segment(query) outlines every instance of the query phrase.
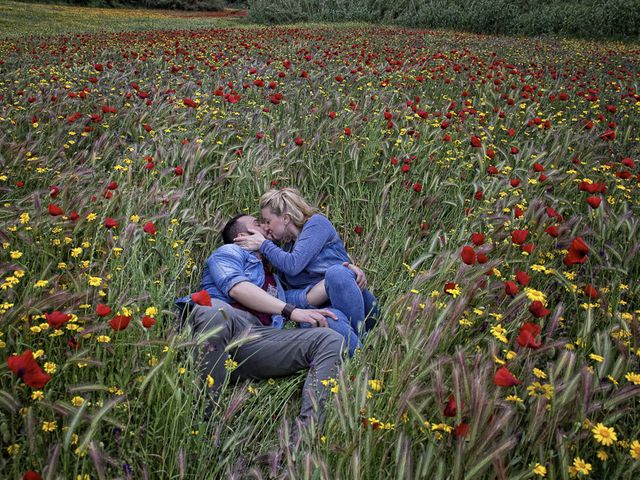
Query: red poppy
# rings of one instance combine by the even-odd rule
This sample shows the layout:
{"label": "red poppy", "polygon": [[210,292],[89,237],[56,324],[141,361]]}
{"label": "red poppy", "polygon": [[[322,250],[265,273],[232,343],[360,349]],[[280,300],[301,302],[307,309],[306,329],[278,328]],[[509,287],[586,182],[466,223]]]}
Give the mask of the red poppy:
{"label": "red poppy", "polygon": [[508,281],[504,283],[505,287],[505,293],[508,295],[514,296],[518,294],[519,292],[519,288],[515,282],[512,281]]}
{"label": "red poppy", "polygon": [[104,224],[105,228],[109,229],[114,228],[118,226],[118,222],[114,219],[110,217],[107,217],[105,220]]}
{"label": "red poppy", "polygon": [[528,286],[530,282],[530,276],[525,272],[521,271],[517,271],[516,274],[516,279],[519,284],[524,286]]}
{"label": "red poppy", "polygon": [[602,200],[601,197],[591,196],[586,199],[586,200],[592,209],[597,209],[600,205]]}
{"label": "red poppy", "polygon": [[471,136],[470,141],[472,147],[478,148],[482,146],[481,139],[477,136],[473,135],[475,136]]}
{"label": "red poppy", "polygon": [[632,169],[636,168],[635,167],[635,163],[634,160],[630,157],[626,157],[620,162],[626,166]]}
{"label": "red poppy", "polygon": [[616,132],[613,130],[609,129],[600,135],[601,139],[605,141],[611,141],[615,140],[616,136]]}
{"label": "red poppy", "polygon": [[444,289],[443,289],[445,293],[449,293],[448,290],[452,290],[456,289],[458,285],[454,282],[448,282],[444,284]]}
{"label": "red poppy", "polygon": [[[451,394],[446,404],[445,403],[444,414],[447,417],[455,417],[457,413],[457,404],[455,399],[455,395]],[[461,410],[464,409],[464,405],[461,401],[460,408]]]}
{"label": "red poppy", "polygon": [[510,149],[511,154],[512,154],[516,155],[515,154],[519,153],[519,148],[515,146],[512,146]]}
{"label": "red poppy", "polygon": [[471,240],[474,245],[479,246],[484,244],[485,242],[485,238],[484,234],[480,233],[473,233],[471,236]]}
{"label": "red poppy", "polygon": [[67,342],[67,346],[71,349],[75,350],[79,348],[80,347],[80,343],[78,341],[75,337],[70,337]]}
{"label": "red poppy", "polygon": [[304,142],[304,141],[301,137],[297,137],[294,139],[294,143],[298,146],[302,146]]}
{"label": "red poppy", "polygon": [[488,258],[486,254],[482,253],[478,253],[477,256],[477,260],[479,264],[483,264],[488,262],[489,259]]}
{"label": "red poppy", "polygon": [[128,327],[130,322],[131,318],[130,316],[120,315],[115,315],[109,322],[109,324],[114,331],[119,331],[123,330]]}
{"label": "red poppy", "polygon": [[510,180],[510,185],[515,188],[519,186],[521,182],[521,180],[517,178],[514,178]]}
{"label": "red poppy", "polygon": [[465,437],[468,435],[470,428],[470,424],[466,423],[463,422],[456,426],[453,431],[454,436],[459,437],[457,438]]}
{"label": "red poppy", "polygon": [[551,311],[545,308],[541,301],[535,299],[529,307],[529,311],[534,317],[539,318],[545,317],[551,313]]}
{"label": "red poppy", "polygon": [[556,236],[557,238],[559,233],[558,231],[558,227],[554,225],[546,228],[545,231],[547,234],[555,238]]}
{"label": "red poppy", "polygon": [[522,251],[527,253],[530,254],[532,253],[535,247],[535,245],[531,243],[529,243],[521,246]]}
{"label": "red poppy", "polygon": [[570,266],[578,263],[583,264],[586,260],[586,256],[589,252],[589,248],[586,244],[581,237],[576,237],[571,244],[568,252],[563,260],[563,261],[566,266]]}
{"label": "red poppy", "polygon": [[191,298],[196,304],[204,306],[211,306],[212,304],[210,294],[205,290],[204,289],[200,291],[191,295]]}
{"label": "red poppy", "polygon": [[184,171],[182,167],[178,165],[178,166],[175,167],[174,172],[175,176],[179,176],[183,175]]}
{"label": "red poppy", "polygon": [[582,255],[586,255],[588,254],[590,250],[588,246],[581,237],[577,236],[572,242],[570,248],[570,250],[574,251],[579,254]]}
{"label": "red poppy", "polygon": [[39,473],[32,470],[28,470],[30,471],[25,472],[22,478],[22,480],[42,480],[42,476]]}
{"label": "red poppy", "polygon": [[67,322],[72,316],[56,310],[50,313],[45,313],[45,317],[48,324],[53,328],[57,330],[61,328],[63,324]]}
{"label": "red poppy", "polygon": [[357,226],[355,227],[354,228],[354,232],[359,235],[363,233],[364,229],[362,226]]}
{"label": "red poppy", "polygon": [[151,132],[153,130],[152,126],[149,126],[151,125],[145,123],[144,125],[143,123],[143,127],[147,132]]}
{"label": "red poppy", "polygon": [[109,306],[105,304],[99,303],[96,308],[95,310],[96,314],[100,317],[103,317],[107,315],[112,311],[110,307]]}
{"label": "red poppy", "polygon": [[184,98],[183,100],[183,104],[188,107],[193,108],[197,108],[198,106],[198,104],[193,100],[189,98]]}
{"label": "red poppy", "polygon": [[492,165],[487,168],[487,173],[491,175],[495,175],[499,173],[499,171],[497,167]]}
{"label": "red poppy", "polygon": [[156,324],[156,320],[154,318],[145,315],[145,316],[142,317],[142,324],[146,329],[150,328]]}
{"label": "red poppy", "polygon": [[422,184],[418,182],[415,182],[412,187],[415,192],[420,193],[422,189]]}
{"label": "red poppy", "polygon": [[511,235],[513,243],[519,245],[523,244],[526,240],[528,235],[528,230],[514,230]]}
{"label": "red poppy", "polygon": [[31,350],[26,350],[22,355],[13,355],[7,358],[7,364],[9,369],[20,378],[27,385],[33,388],[41,388],[45,386],[51,378],[50,376],[43,372],[35,360]]}
{"label": "red poppy", "polygon": [[328,115],[331,119],[335,119],[336,115],[336,112],[334,111],[330,111]]}
{"label": "red poppy", "polygon": [[494,377],[494,381],[495,385],[504,387],[508,387],[517,385],[521,383],[507,368],[503,366],[497,370]]}
{"label": "red poppy", "polygon": [[577,264],[584,264],[586,260],[587,256],[577,254],[577,253],[570,250],[566,255],[563,260],[563,263],[567,266],[569,266]]}
{"label": "red poppy", "polygon": [[536,349],[541,346],[541,340],[536,341],[535,338],[539,335],[541,331],[541,327],[534,323],[526,322],[520,329],[519,334],[516,341],[519,345],[523,347]]}
{"label": "red poppy", "polygon": [[537,162],[533,164],[533,170],[536,172],[540,172],[544,171],[544,166],[541,164]]}
{"label": "red poppy", "polygon": [[599,295],[596,289],[592,284],[588,284],[585,288],[584,291],[585,295],[592,299],[597,299]]}
{"label": "red poppy", "polygon": [[468,265],[474,265],[477,259],[476,254],[473,248],[469,246],[464,246],[460,254],[461,258],[464,263]]}
{"label": "red poppy", "polygon": [[546,214],[550,217],[554,217],[559,221],[557,222],[562,222],[563,218],[555,209],[551,207],[547,207],[546,210]]}
{"label": "red poppy", "polygon": [[483,191],[479,190],[475,192],[474,197],[475,199],[479,201],[483,199],[484,193],[483,195]]}
{"label": "red poppy", "polygon": [[58,187],[54,185],[53,185],[51,186],[50,187],[50,196],[53,200],[54,199],[59,195],[60,191]]}
{"label": "red poppy", "polygon": [[578,185],[579,190],[587,192],[591,194],[600,193],[606,193],[607,187],[604,182],[595,182],[591,183],[583,181]]}
{"label": "red poppy", "polygon": [[152,221],[148,221],[143,227],[143,231],[148,234],[152,235],[156,235],[157,231],[155,226]]}
{"label": "red poppy", "polygon": [[49,204],[48,207],[48,213],[52,216],[59,216],[64,214],[63,210],[57,205],[53,204]]}

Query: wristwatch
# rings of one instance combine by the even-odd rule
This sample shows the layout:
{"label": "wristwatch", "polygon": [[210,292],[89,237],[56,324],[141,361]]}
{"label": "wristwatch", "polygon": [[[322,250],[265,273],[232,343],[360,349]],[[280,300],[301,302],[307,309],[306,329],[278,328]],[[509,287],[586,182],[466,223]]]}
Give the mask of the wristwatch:
{"label": "wristwatch", "polygon": [[281,314],[286,320],[289,320],[292,313],[297,307],[291,304],[287,303],[286,303],[284,308],[282,309]]}

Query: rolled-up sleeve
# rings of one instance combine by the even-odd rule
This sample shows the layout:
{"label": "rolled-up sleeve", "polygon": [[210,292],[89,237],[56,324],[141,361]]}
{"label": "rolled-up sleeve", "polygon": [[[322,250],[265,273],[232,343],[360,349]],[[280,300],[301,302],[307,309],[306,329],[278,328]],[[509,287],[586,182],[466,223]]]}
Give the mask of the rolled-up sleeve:
{"label": "rolled-up sleeve", "polygon": [[244,268],[245,264],[245,260],[240,247],[235,245],[225,245],[215,251],[207,260],[207,266],[214,284],[224,295],[229,296],[229,291],[236,285],[241,282],[250,280],[245,274]]}

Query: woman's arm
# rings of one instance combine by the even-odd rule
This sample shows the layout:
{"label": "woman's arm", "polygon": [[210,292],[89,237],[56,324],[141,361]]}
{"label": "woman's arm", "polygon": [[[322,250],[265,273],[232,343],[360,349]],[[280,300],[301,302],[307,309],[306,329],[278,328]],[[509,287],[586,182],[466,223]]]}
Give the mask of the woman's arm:
{"label": "woman's arm", "polygon": [[292,252],[290,253],[284,251],[269,240],[264,241],[260,247],[259,251],[269,260],[269,262],[281,272],[289,275],[294,276],[302,272],[324,247],[329,240],[337,234],[334,227],[329,220],[320,215],[314,215],[304,225],[294,245]]}

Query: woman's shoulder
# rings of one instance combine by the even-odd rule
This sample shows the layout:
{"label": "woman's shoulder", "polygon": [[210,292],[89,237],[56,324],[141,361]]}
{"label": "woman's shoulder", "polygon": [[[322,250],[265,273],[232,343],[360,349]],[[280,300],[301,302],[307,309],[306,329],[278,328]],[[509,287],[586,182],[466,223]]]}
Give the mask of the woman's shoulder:
{"label": "woman's shoulder", "polygon": [[338,236],[335,226],[331,223],[327,217],[323,215],[318,213],[311,216],[304,225],[303,230],[310,229],[307,231],[312,231],[316,233],[316,234],[327,235],[330,240]]}
{"label": "woman's shoulder", "polygon": [[333,229],[333,225],[328,219],[328,218],[321,214],[317,213],[316,213],[309,218],[305,224],[325,226],[331,226]]}

